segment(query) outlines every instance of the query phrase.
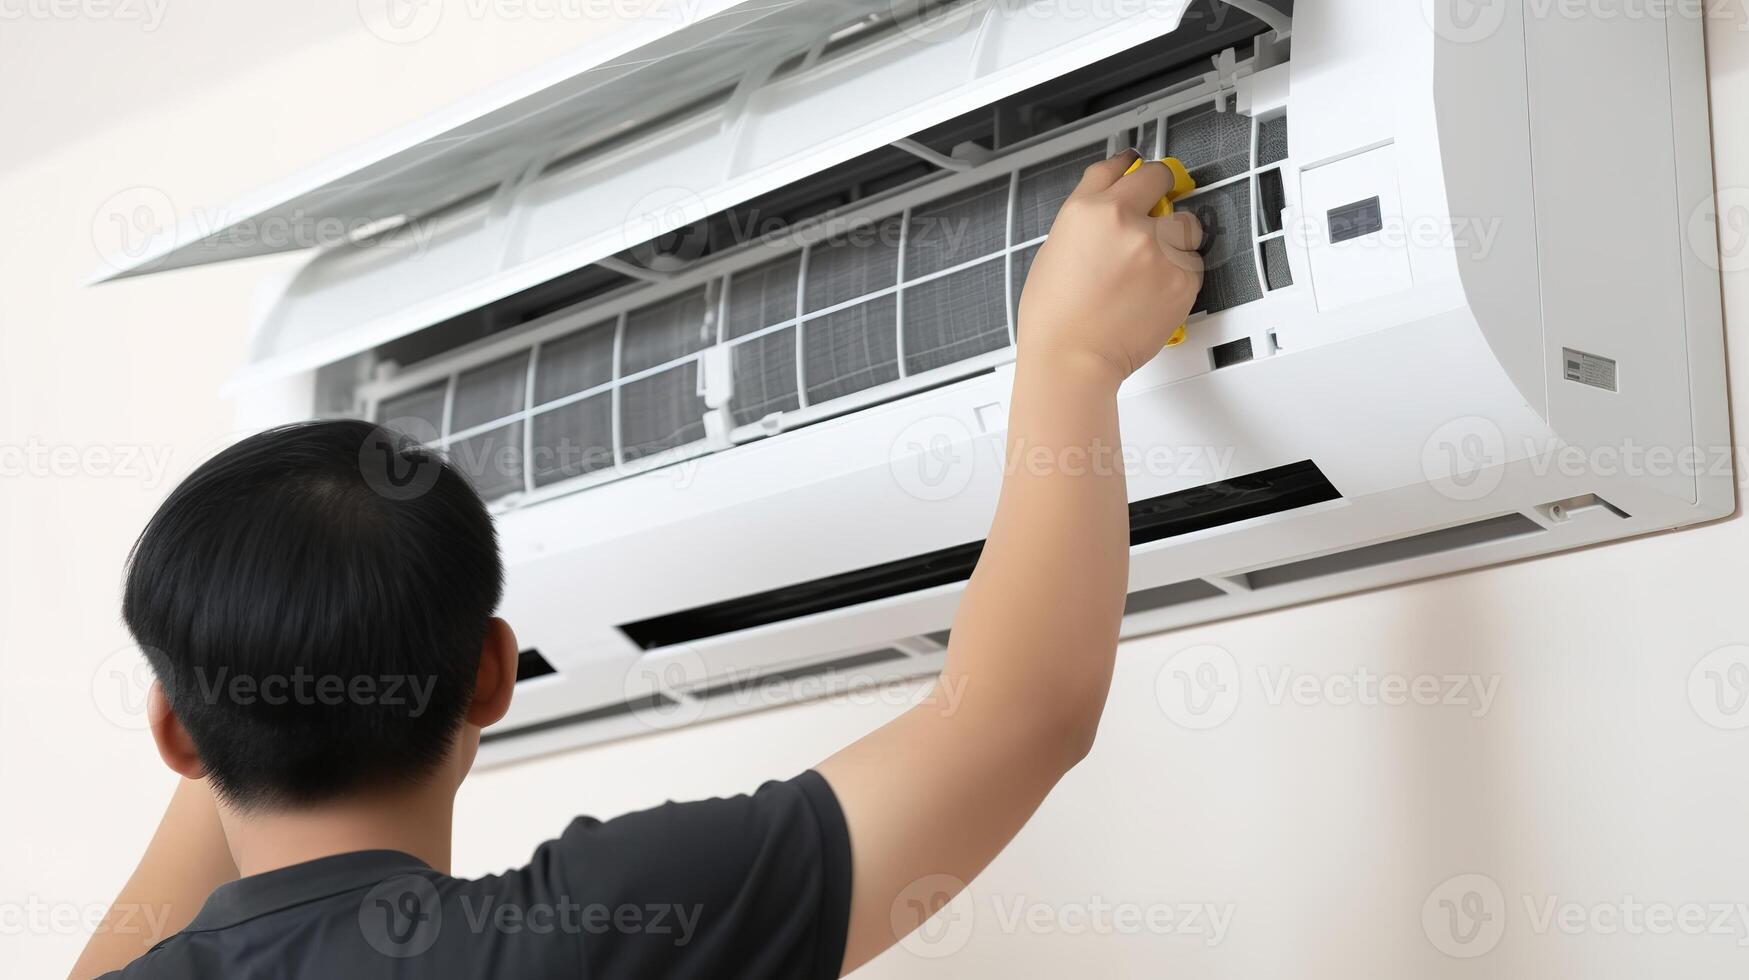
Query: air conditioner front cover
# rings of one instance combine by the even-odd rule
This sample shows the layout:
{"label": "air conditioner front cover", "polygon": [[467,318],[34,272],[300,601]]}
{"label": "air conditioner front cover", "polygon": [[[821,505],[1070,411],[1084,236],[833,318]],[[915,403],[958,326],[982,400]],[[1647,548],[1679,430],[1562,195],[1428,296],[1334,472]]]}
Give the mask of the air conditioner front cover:
{"label": "air conditioner front cover", "polygon": [[[236,381],[245,386],[325,365],[563,274],[949,119],[1177,29],[1189,0],[1147,0],[1118,12],[1096,7],[969,0],[923,15],[899,15],[891,0],[795,0],[781,4],[727,3],[701,21],[651,36],[661,25],[635,29],[640,45],[594,49],[330,163],[227,211],[236,219],[223,228],[188,229],[163,247],[119,262],[98,278],[113,278],[320,244],[322,229],[401,227],[370,240],[326,246],[296,278],[257,331],[250,365]],[[888,25],[861,44],[823,45],[869,19]],[[266,237],[253,231],[271,224],[283,232]]]}

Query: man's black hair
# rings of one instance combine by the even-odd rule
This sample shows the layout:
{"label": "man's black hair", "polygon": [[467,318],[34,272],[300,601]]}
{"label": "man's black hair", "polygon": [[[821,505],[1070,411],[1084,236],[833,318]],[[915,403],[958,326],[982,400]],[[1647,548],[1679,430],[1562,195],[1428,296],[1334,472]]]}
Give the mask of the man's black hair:
{"label": "man's black hair", "polygon": [[365,788],[410,783],[430,773],[451,746],[470,700],[486,630],[502,593],[502,571],[493,524],[484,504],[463,476],[439,456],[386,429],[354,419],[289,424],[245,439],[204,463],[169,495],[135,544],[126,578],[122,611],[222,798],[243,807],[296,807],[330,800]]}

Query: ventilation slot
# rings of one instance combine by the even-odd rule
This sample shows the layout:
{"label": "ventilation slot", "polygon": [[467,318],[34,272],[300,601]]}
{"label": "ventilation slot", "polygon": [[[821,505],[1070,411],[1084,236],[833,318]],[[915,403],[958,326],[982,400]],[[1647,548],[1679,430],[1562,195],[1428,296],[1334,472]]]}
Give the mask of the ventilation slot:
{"label": "ventilation slot", "polygon": [[1262,589],[1304,581],[1323,576],[1353,571],[1416,558],[1426,557],[1468,547],[1491,543],[1543,531],[1542,526],[1521,514],[1514,513],[1476,522],[1250,572],[1237,578],[1253,589]]}
{"label": "ventilation slot", "polygon": [[517,683],[556,673],[556,669],[536,648],[519,651],[515,679]]}
{"label": "ventilation slot", "polygon": [[[917,556],[621,625],[621,632],[645,650],[730,633],[968,580],[984,544],[979,540]],[[1131,503],[1130,508],[1132,546],[1332,500],[1342,496],[1313,462],[1304,461],[1261,472]]]}
{"label": "ventilation slot", "polygon": [[691,696],[700,700],[708,700],[808,678],[823,677],[858,668],[905,659],[909,656],[898,649],[886,648],[796,667],[728,681],[690,692]]}
{"label": "ventilation slot", "polygon": [[1181,604],[1226,595],[1224,591],[1210,583],[1199,578],[1129,593],[1126,598],[1124,614],[1129,615],[1153,611]]}
{"label": "ventilation slot", "polygon": [[488,730],[481,735],[482,744],[534,734],[575,725],[602,721],[647,710],[666,710],[677,706],[677,701],[660,694],[653,694],[621,703],[575,713],[515,728],[499,731]]}
{"label": "ventilation slot", "polygon": [[1248,337],[1209,348],[1212,366],[1216,370],[1252,360],[1254,356],[1252,342]]}

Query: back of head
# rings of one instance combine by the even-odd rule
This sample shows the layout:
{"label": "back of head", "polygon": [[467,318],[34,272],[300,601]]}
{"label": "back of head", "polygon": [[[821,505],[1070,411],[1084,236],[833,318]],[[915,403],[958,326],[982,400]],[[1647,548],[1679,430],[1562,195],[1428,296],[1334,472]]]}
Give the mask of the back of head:
{"label": "back of head", "polygon": [[368,422],[332,419],[284,426],[248,438],[207,461],[169,495],[136,543],[125,583],[123,613],[222,798],[240,807],[293,807],[321,803],[361,789],[416,781],[430,773],[452,745],[470,698],[488,624],[502,593],[502,570],[490,515],[467,481],[439,456]]}

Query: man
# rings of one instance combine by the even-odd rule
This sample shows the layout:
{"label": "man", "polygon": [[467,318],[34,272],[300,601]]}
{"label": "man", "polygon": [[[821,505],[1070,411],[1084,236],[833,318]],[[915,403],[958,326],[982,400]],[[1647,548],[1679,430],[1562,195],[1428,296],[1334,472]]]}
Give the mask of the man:
{"label": "man", "polygon": [[[126,584],[123,615],[158,676],[150,698],[151,729],[163,761],[185,779],[105,926],[148,906],[180,931],[146,949],[137,929],[99,929],[72,973],[81,979],[119,968],[123,977],[647,977],[837,977],[864,964],[935,910],[906,892],[912,883],[970,881],[1018,831],[1058,780],[1089,751],[1107,694],[1127,582],[1128,515],[1115,400],[1120,381],[1154,356],[1188,312],[1201,282],[1200,229],[1191,215],[1147,216],[1173,182],[1167,166],[1147,165],[1126,176],[1134,150],[1091,166],[1059,215],[1025,285],[1008,441],[1036,461],[1043,449],[1065,465],[1015,467],[1006,476],[989,539],[957,613],[943,675],[964,692],[952,713],[920,705],[801,775],[738,798],[668,805],[603,823],[579,817],[520,870],[472,881],[449,877],[452,804],[485,729],[506,714],[519,650],[510,625],[494,617],[503,577],[489,515],[456,471],[418,447],[372,453],[373,427],[353,420],[304,423],[250,437],[206,463],[171,494],[136,544]],[[437,466],[432,487],[409,500],[374,492],[385,472]]]}

